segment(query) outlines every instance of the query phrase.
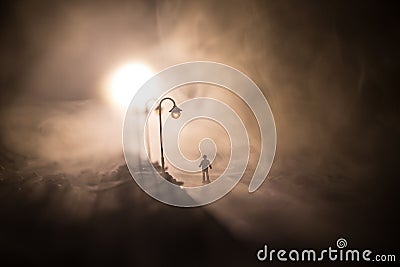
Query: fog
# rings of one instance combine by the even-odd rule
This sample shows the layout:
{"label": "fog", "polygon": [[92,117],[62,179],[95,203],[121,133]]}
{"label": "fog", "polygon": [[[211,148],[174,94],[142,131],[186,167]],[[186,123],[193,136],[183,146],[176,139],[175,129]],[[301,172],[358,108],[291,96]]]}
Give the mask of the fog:
{"label": "fog", "polygon": [[[0,46],[1,114],[2,167],[7,168],[9,159],[15,160],[18,172],[31,173],[37,171],[38,175],[65,174],[68,180],[83,172],[108,175],[124,164],[122,153],[122,128],[123,114],[111,104],[107,94],[107,79],[116,68],[128,62],[142,62],[156,72],[174,64],[198,60],[221,62],[236,68],[250,77],[262,91],[271,106],[277,129],[277,148],[275,160],[268,178],[260,190],[249,197],[242,187],[207,209],[238,238],[258,242],[268,238],[283,243],[290,238],[320,242],[319,237],[336,238],[338,233],[351,234],[361,243],[372,229],[379,229],[371,238],[382,243],[397,223],[389,217],[394,202],[399,133],[397,95],[398,47],[395,9],[369,1],[362,3],[307,1],[147,1],[140,2],[122,1],[70,1],[62,3],[51,1],[21,2],[5,6]],[[253,137],[252,156],[246,178],[250,177],[257,155],[257,133],[253,122],[249,122]],[[180,101],[202,93],[201,87],[185,94],[171,93]],[[157,143],[154,143],[154,157],[158,157]],[[377,216],[371,216],[370,209],[377,210]],[[241,106],[245,115],[249,110]]]}
{"label": "fog", "polygon": [[[349,58],[350,51],[344,45],[334,20],[324,19],[323,14],[329,7],[306,7],[302,13],[290,12],[295,4],[284,3],[235,2],[229,5],[216,4],[212,2],[190,3],[174,2],[125,3],[117,5],[101,1],[98,5],[72,3],[40,5],[24,3],[15,7],[16,21],[27,56],[20,55],[19,82],[11,96],[12,101],[4,106],[6,120],[4,142],[9,148],[23,154],[38,156],[46,162],[63,162],[71,160],[78,162],[105,162],[103,157],[114,156],[120,148],[118,143],[121,136],[117,119],[112,119],[112,110],[107,108],[106,79],[118,65],[133,60],[144,61],[157,72],[170,65],[192,60],[208,60],[220,62],[236,67],[248,75],[258,84],[271,105],[277,126],[279,142],[276,167],[280,164],[281,155],[292,155],[296,157],[307,151],[307,166],[318,166],[326,155],[331,160],[347,162],[345,158],[347,141],[339,136],[344,133],[353,134],[359,125],[353,125],[359,114],[358,100],[362,92],[366,69],[362,52],[358,51]],[[108,149],[115,150],[110,153],[100,153]],[[50,11],[52,15],[42,16]]]}

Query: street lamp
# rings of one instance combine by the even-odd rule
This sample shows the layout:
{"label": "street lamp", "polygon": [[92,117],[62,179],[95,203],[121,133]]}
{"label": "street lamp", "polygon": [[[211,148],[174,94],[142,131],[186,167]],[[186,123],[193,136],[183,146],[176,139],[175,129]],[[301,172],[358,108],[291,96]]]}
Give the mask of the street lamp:
{"label": "street lamp", "polygon": [[168,100],[172,101],[173,105],[172,109],[168,111],[171,113],[171,117],[175,119],[178,119],[180,116],[182,110],[178,107],[173,99],[169,97],[164,97],[160,102],[160,103],[157,108],[158,110],[159,118],[160,138],[160,142],[161,162],[161,167],[163,177],[165,174],[165,167],[163,151],[162,129],[161,110],[161,105],[164,100]]}

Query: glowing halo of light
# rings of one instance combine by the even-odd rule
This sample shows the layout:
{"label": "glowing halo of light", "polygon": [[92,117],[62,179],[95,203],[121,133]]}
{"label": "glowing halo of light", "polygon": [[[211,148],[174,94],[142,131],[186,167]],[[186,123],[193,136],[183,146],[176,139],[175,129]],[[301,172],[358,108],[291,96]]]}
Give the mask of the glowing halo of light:
{"label": "glowing halo of light", "polygon": [[128,63],[116,69],[110,77],[108,81],[107,92],[108,90],[108,97],[113,104],[121,108],[126,108],[129,104],[133,98],[136,93],[147,80],[152,77],[154,73],[149,67],[142,63]]}

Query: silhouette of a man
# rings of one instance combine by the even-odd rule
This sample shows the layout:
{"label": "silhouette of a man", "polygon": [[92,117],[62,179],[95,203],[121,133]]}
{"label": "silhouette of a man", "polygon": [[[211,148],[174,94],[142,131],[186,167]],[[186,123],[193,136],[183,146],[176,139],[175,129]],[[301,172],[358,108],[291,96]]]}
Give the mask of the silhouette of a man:
{"label": "silhouette of a man", "polygon": [[200,164],[200,165],[198,166],[202,168],[202,172],[203,182],[204,183],[206,182],[205,178],[207,178],[207,183],[210,183],[209,175],[208,170],[208,168],[212,169],[212,167],[209,160],[207,159],[207,155],[203,155],[203,159]]}

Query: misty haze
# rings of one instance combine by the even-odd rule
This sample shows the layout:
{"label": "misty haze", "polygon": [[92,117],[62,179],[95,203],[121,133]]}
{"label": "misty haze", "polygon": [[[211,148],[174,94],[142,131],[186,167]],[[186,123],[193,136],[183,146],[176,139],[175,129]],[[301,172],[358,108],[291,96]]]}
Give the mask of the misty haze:
{"label": "misty haze", "polygon": [[[0,239],[4,262],[27,265],[111,265],[148,266],[172,264],[202,266],[214,265],[251,266],[257,264],[255,253],[266,242],[275,247],[328,247],[340,236],[350,240],[351,246],[393,251],[397,249],[399,221],[395,215],[397,210],[399,127],[397,98],[399,59],[398,9],[390,3],[382,4],[376,1],[113,1],[12,1],[2,4],[0,55],[1,106],[0,203]],[[212,204],[192,209],[175,208],[152,199],[135,183],[125,164],[122,142],[122,128],[127,104],[143,81],[170,66],[189,61],[214,61],[234,67],[252,79],[268,101],[274,116],[277,133],[276,155],[270,173],[258,191],[248,194],[248,186],[260,154],[260,133],[252,111],[239,97],[220,87],[203,84],[184,85],[168,93],[178,104],[196,97],[212,97],[229,105],[241,118],[248,131],[250,146],[249,164],[240,182],[229,194]],[[204,138],[212,138],[219,149],[209,172],[211,181],[216,180],[229,162],[229,138],[224,128],[210,120],[194,120],[182,130],[179,142],[185,157],[192,160],[202,157],[197,145]],[[155,111],[156,103],[150,103],[147,143],[151,161],[160,163],[158,118]],[[201,169],[194,173],[183,172],[166,160],[167,171],[186,187],[202,186]],[[168,118],[169,103],[161,114]],[[128,93],[121,84],[133,84]],[[137,119],[144,120],[146,115],[141,113]]]}

